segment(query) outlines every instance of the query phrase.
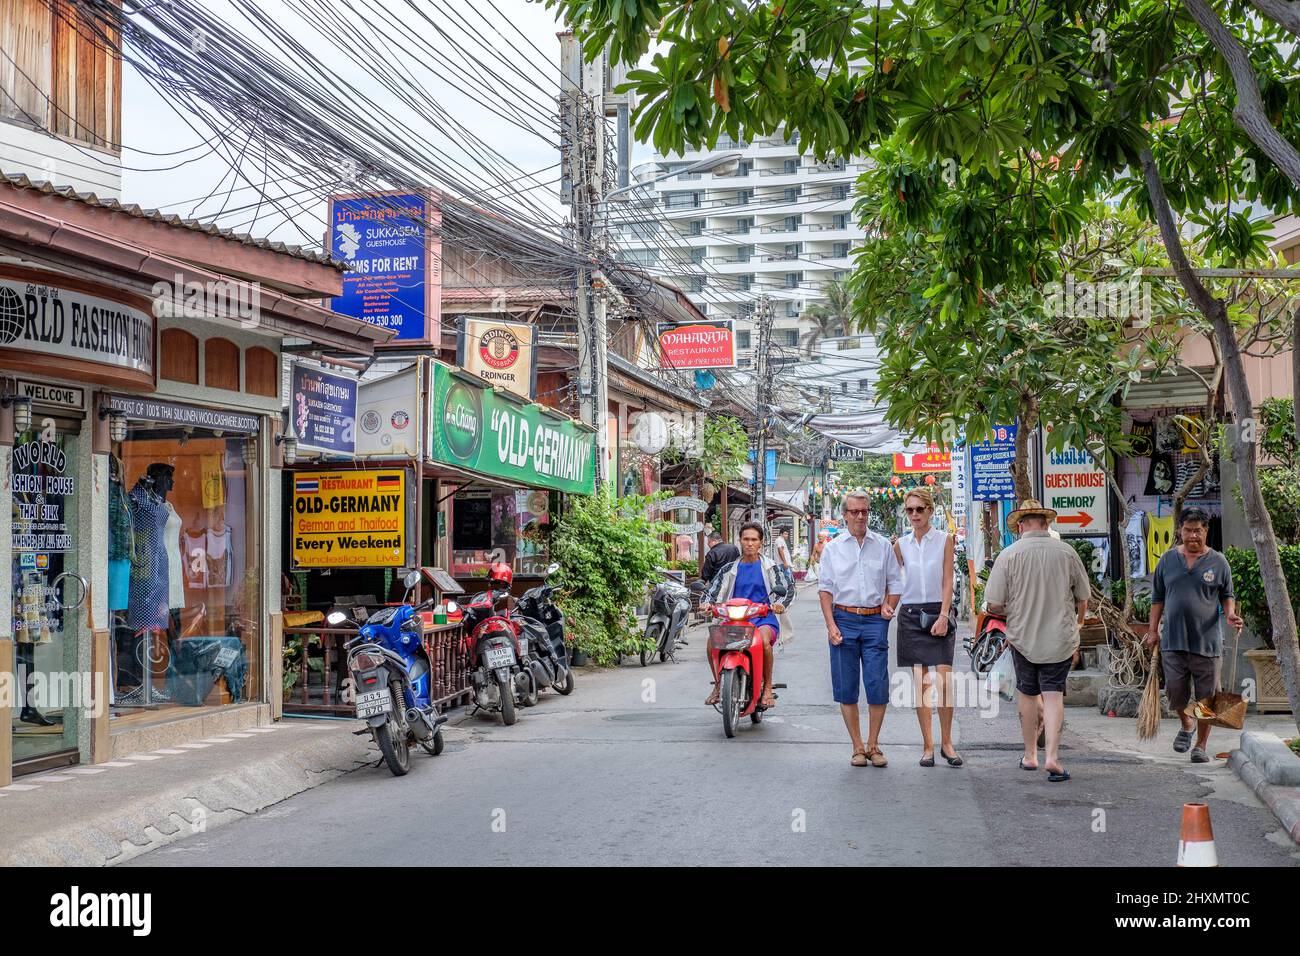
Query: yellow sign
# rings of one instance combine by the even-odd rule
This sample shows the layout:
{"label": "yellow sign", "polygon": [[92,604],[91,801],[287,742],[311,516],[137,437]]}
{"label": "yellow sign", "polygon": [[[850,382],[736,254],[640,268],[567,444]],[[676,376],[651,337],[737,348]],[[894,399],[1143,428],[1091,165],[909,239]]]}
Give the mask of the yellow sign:
{"label": "yellow sign", "polygon": [[406,565],[405,470],[298,472],[293,474],[294,488],[292,530],[294,565],[301,568],[368,567],[400,567]]}

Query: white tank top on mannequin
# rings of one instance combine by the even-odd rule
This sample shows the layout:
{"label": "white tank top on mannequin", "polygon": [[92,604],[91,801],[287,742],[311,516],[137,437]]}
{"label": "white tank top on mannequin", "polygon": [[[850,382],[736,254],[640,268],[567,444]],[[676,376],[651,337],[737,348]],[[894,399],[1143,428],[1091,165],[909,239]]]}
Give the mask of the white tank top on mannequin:
{"label": "white tank top on mannequin", "polygon": [[942,603],[943,569],[947,534],[932,527],[919,543],[911,530],[898,540],[903,557],[904,584],[900,604]]}
{"label": "white tank top on mannequin", "polygon": [[181,534],[183,523],[171,502],[167,501],[165,505],[168,512],[165,528],[166,551],[168,559],[169,597],[169,608],[177,609],[185,606],[183,569],[181,549]]}

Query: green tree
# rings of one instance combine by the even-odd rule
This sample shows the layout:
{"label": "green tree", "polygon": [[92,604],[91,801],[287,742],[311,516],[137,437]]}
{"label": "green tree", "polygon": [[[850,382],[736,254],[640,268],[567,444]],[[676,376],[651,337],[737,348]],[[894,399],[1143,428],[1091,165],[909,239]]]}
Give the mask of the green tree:
{"label": "green tree", "polygon": [[[1289,695],[1300,727],[1300,644],[1277,544],[1259,484],[1253,398],[1227,301],[1196,275],[1184,247],[1184,223],[1221,265],[1243,265],[1258,259],[1267,225],[1251,221],[1251,203],[1287,213],[1300,195],[1300,85],[1292,81],[1300,64],[1300,17],[1295,4],[1269,0],[1084,0],[1014,4],[1001,0],[909,0],[869,5],[853,0],[807,0],[748,6],[740,1],[674,4],[658,0],[547,0],[575,27],[591,59],[608,49],[612,61],[635,64],[647,53],[653,29],[659,44],[648,68],[631,71],[629,81],[641,97],[635,133],[666,153],[715,143],[720,134],[751,141],[783,129],[799,133],[799,148],[820,159],[868,153],[883,145],[907,148],[915,159],[899,172],[898,196],[922,217],[937,209],[942,240],[933,264],[937,306],[993,314],[992,290],[1038,285],[1044,246],[1068,242],[1083,226],[1082,203],[1115,190],[1159,231],[1177,283],[1219,342],[1228,396],[1240,422],[1228,435]],[[1067,174],[1073,203],[1053,202],[1050,170]],[[949,189],[960,193],[960,203],[938,202]]]}
{"label": "green tree", "polygon": [[812,327],[802,335],[802,343],[805,353],[813,357],[821,340],[845,334],[855,326],[853,296],[846,283],[839,280],[830,280],[822,288],[827,301],[813,304],[803,311],[803,317],[812,323]]}

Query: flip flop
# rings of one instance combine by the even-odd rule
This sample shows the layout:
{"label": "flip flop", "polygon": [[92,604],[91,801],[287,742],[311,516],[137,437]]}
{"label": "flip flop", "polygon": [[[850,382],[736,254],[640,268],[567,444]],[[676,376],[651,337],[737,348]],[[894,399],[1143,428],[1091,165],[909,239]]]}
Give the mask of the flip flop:
{"label": "flip flop", "polygon": [[1060,772],[1048,770],[1048,778],[1049,782],[1056,783],[1068,781],[1072,778],[1069,773],[1063,769],[1059,771]]}
{"label": "flip flop", "polygon": [[1020,769],[1033,772],[1037,772],[1040,768],[1036,766],[1031,767],[1026,765],[1022,756],[1019,760],[1018,765]]}

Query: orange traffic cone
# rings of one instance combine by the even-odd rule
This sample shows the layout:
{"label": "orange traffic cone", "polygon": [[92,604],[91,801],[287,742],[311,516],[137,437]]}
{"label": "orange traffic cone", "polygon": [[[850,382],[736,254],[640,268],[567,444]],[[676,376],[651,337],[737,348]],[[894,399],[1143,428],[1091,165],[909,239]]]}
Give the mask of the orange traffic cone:
{"label": "orange traffic cone", "polygon": [[1177,861],[1178,867],[1218,867],[1218,863],[1208,806],[1203,803],[1186,803],[1183,808],[1180,838]]}

